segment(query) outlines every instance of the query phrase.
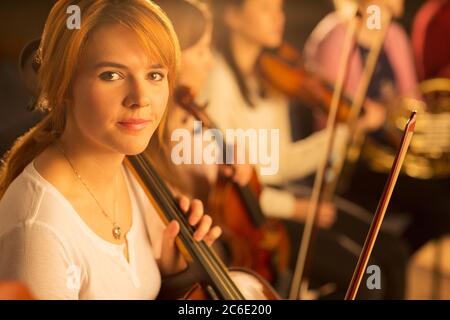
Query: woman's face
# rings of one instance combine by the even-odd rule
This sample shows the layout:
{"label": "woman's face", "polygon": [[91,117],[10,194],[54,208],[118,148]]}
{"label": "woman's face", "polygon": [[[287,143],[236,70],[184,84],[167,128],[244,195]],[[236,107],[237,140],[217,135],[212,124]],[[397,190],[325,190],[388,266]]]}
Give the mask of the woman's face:
{"label": "woman's face", "polygon": [[157,61],[148,56],[134,33],[126,27],[117,24],[102,26],[91,35],[78,66],[77,72],[73,81],[71,103],[68,118],[68,128],[73,128],[72,133],[77,142],[88,141],[104,148],[126,155],[138,154],[146,148],[165,111],[169,94],[168,77],[168,70]]}
{"label": "woman's face", "polygon": [[178,80],[179,84],[189,87],[194,95],[197,94],[204,84],[212,63],[211,43],[212,31],[211,27],[208,27],[207,30],[202,37],[194,46],[182,51],[182,56],[181,69],[178,76]]}
{"label": "woman's face", "polygon": [[240,8],[227,10],[225,20],[233,32],[238,32],[245,37],[264,47],[271,48],[279,46],[281,43],[284,32],[285,22],[285,17],[283,9],[284,1],[282,0],[246,0]]}

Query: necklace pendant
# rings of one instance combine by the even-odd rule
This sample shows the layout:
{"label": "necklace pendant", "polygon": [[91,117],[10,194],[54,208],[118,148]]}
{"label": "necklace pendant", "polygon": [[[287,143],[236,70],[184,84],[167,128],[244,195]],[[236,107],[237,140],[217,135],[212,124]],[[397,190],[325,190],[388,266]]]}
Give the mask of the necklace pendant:
{"label": "necklace pendant", "polygon": [[121,236],[121,230],[120,226],[116,225],[114,225],[112,232],[113,235],[116,240],[119,240]]}

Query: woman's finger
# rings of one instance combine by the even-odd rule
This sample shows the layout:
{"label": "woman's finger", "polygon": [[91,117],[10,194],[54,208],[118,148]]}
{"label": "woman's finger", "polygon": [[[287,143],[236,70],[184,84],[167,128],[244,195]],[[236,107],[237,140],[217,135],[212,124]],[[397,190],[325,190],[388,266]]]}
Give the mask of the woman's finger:
{"label": "woman's finger", "polygon": [[188,197],[184,196],[180,195],[182,196],[177,196],[179,206],[182,211],[186,213],[187,212],[188,212],[190,205],[190,201]]}
{"label": "woman's finger", "polygon": [[180,229],[179,225],[177,221],[173,220],[168,224],[163,232],[163,240],[164,238],[163,244],[172,245],[173,245],[178,234]]}
{"label": "woman's finger", "polygon": [[202,218],[203,216],[204,211],[203,204],[200,200],[194,199],[191,203],[190,209],[189,222],[192,226],[194,226],[198,224]]}
{"label": "woman's finger", "polygon": [[222,233],[222,229],[218,226],[214,226],[203,239],[208,246],[210,246],[220,237]]}
{"label": "woman's finger", "polygon": [[201,220],[194,234],[194,239],[197,241],[201,241],[206,236],[210,229],[212,225],[212,218],[208,215],[204,215]]}

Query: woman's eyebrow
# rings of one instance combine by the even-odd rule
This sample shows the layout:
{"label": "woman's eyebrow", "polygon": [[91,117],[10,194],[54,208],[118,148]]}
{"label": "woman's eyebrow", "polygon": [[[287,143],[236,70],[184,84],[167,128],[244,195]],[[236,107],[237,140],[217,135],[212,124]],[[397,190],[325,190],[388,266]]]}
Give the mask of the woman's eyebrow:
{"label": "woman's eyebrow", "polygon": [[[103,61],[96,64],[95,64],[94,68],[97,69],[107,67],[111,67],[123,69],[128,69],[128,67],[127,66],[116,62],[108,61]],[[162,69],[164,68],[162,64],[158,63],[152,65],[150,65],[149,68],[152,69]]]}
{"label": "woman's eyebrow", "polygon": [[94,65],[94,68],[99,69],[97,68],[111,67],[123,69],[127,69],[127,67],[125,65],[118,63],[110,61],[103,61]]}

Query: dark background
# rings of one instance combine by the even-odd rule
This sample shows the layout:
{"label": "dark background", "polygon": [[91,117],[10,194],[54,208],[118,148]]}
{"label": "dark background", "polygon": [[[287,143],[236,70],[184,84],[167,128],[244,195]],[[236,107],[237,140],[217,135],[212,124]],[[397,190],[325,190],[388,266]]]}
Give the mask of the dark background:
{"label": "dark background", "polygon": [[[0,59],[6,59],[10,61],[15,62],[21,49],[26,42],[39,36],[43,28],[45,20],[52,5],[55,0],[1,0],[0,5]],[[296,46],[301,47],[308,35],[323,16],[334,9],[331,0],[286,0],[287,28],[286,38]],[[406,0],[405,16],[400,21],[408,31],[409,30],[415,13],[424,0]]]}
{"label": "dark background", "polygon": [[[27,128],[31,127],[40,117],[27,111],[26,107],[31,98],[28,92],[24,88],[18,72],[18,58],[22,49],[27,42],[40,36],[47,16],[55,0],[1,0],[0,5],[0,157],[10,146],[13,140]],[[325,15],[333,10],[332,0],[286,0],[286,12],[287,18],[286,39],[295,46],[301,49],[307,37],[314,27]],[[413,16],[424,0],[407,0],[404,17],[400,21],[406,29],[410,30]]]}

